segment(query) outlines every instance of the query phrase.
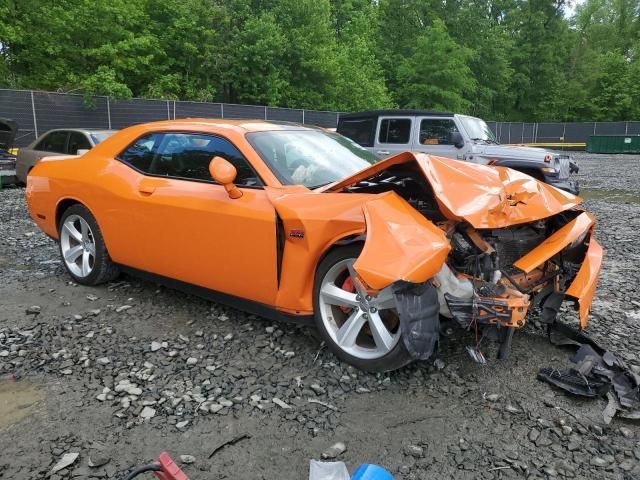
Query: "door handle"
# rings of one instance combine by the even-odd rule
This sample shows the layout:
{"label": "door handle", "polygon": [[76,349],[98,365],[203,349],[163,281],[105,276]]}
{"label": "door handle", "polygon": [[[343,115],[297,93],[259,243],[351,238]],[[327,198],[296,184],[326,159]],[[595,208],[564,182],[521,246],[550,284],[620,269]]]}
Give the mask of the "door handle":
{"label": "door handle", "polygon": [[150,195],[154,193],[156,188],[154,185],[147,184],[141,183],[138,187],[139,192],[143,194]]}
{"label": "door handle", "polygon": [[390,153],[389,151],[385,150],[379,150],[375,153],[382,155],[389,155]]}

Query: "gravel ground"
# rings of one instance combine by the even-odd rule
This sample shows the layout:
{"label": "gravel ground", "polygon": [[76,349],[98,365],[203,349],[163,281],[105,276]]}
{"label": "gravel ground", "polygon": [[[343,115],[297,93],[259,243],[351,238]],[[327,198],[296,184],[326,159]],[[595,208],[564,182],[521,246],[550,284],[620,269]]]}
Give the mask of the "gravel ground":
{"label": "gravel ground", "polygon": [[[458,331],[445,340],[437,361],[416,364],[391,374],[366,374],[339,362],[321,346],[312,329],[277,324],[126,276],[111,284],[89,289],[72,283],[60,263],[56,244],[39,232],[27,215],[22,189],[0,190],[0,455],[0,479],[120,478],[132,466],[146,463],[166,449],[193,480],[230,479],[307,479],[309,462],[337,442],[344,442],[347,450],[338,456],[353,471],[359,463],[379,463],[402,479],[456,478],[461,479],[540,478],[544,477],[640,479],[640,425],[617,419],[605,426],[601,415],[606,401],[574,399],[535,379],[541,366],[565,366],[569,352],[551,345],[533,325],[515,335],[511,360],[481,366],[471,362],[463,350],[474,338]],[[598,217],[598,237],[607,253],[588,332],[640,369],[640,245],[636,239],[640,226],[640,156],[579,156],[580,179],[588,209]],[[243,433],[248,437],[215,452],[219,445]],[[62,458],[73,462],[53,473]],[[574,313],[564,312],[565,321],[575,321]]]}

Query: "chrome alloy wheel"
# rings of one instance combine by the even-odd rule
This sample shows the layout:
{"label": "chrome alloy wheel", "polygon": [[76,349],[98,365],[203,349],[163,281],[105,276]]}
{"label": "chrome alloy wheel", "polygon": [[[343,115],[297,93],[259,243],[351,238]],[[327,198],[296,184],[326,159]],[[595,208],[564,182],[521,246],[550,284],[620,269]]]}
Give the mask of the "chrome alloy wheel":
{"label": "chrome alloy wheel", "polygon": [[377,297],[372,297],[359,290],[354,280],[353,264],[356,259],[344,259],[332,266],[322,279],[319,295],[319,306],[321,318],[327,332],[338,347],[348,354],[360,359],[375,359],[385,356],[396,346],[401,337],[399,320],[391,287],[383,289]]}
{"label": "chrome alloy wheel", "polygon": [[66,218],[63,224],[60,234],[60,238],[61,250],[64,261],[69,270],[76,276],[82,278],[89,276],[93,270],[95,262],[96,252],[96,247],[95,238],[88,223],[81,216],[73,214]]}

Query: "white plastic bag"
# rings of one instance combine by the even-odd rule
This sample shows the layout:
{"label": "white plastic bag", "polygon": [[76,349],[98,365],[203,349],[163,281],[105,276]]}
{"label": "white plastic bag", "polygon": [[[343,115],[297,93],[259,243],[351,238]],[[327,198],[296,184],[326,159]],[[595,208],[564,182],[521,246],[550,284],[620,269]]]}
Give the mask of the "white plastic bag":
{"label": "white plastic bag", "polygon": [[350,475],[344,462],[323,462],[314,460],[310,460],[309,480],[350,480]]}

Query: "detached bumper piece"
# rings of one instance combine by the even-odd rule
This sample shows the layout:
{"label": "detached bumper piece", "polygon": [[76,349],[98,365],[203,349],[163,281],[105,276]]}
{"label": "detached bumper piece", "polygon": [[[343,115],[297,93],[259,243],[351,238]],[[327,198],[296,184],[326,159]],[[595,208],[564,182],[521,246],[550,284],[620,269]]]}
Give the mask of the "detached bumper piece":
{"label": "detached bumper piece", "polygon": [[582,332],[575,331],[560,323],[556,323],[553,328],[558,330],[558,334],[572,341],[573,345],[579,346],[574,356],[570,358],[570,368],[562,370],[551,368],[541,368],[538,374],[538,379],[547,382],[572,394],[592,398],[608,395],[609,403],[603,414],[605,420],[608,424],[617,412],[622,418],[640,419],[640,375],[636,374],[627,366],[625,362],[613,353],[603,348]]}
{"label": "detached bumper piece", "polygon": [[445,294],[444,296],[450,311],[455,320],[465,329],[475,322],[482,324],[518,328],[524,326],[529,303],[525,297],[512,297],[503,299],[490,297],[478,297],[470,299],[459,298],[449,294]]}
{"label": "detached bumper piece", "polygon": [[593,398],[599,397],[605,395],[609,390],[609,384],[592,375],[584,375],[575,369],[563,370],[562,371],[551,368],[541,368],[538,374],[538,379],[554,385],[575,395]]}

